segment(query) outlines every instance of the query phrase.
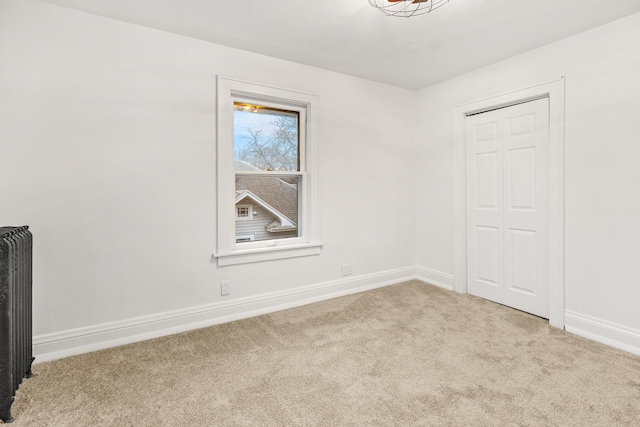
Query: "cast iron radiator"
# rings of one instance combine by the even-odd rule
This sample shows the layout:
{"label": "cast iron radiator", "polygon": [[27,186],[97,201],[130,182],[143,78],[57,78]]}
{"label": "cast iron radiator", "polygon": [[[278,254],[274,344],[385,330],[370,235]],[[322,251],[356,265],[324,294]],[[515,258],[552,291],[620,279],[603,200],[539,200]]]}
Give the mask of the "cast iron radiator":
{"label": "cast iron radiator", "polygon": [[32,352],[32,235],[27,226],[20,227],[0,227],[0,419],[6,423],[12,421],[11,408],[17,390],[24,377],[31,378]]}

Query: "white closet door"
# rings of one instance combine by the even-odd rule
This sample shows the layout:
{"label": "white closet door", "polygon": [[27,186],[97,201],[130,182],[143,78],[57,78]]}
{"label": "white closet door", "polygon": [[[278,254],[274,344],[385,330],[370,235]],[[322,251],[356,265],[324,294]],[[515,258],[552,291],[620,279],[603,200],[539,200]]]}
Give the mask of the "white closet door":
{"label": "white closet door", "polygon": [[546,98],[467,117],[467,140],[468,244],[467,248],[469,293],[547,318],[549,310],[548,283],[548,191],[549,115],[548,100]]}

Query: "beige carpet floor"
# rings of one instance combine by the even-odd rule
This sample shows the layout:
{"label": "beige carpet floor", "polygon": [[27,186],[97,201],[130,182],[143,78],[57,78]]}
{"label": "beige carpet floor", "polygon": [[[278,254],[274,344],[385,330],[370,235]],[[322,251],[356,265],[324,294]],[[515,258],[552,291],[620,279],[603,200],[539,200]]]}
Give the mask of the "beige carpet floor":
{"label": "beige carpet floor", "polygon": [[415,281],[177,335],[35,365],[35,378],[23,382],[13,407],[14,427],[65,426],[528,426],[640,426],[640,357],[635,356],[552,328],[542,319],[468,295],[460,295]]}

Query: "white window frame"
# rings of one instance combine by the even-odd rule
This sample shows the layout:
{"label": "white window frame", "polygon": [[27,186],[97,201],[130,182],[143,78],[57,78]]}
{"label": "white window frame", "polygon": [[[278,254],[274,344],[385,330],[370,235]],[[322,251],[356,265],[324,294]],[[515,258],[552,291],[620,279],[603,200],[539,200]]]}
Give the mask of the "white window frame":
{"label": "white window frame", "polygon": [[[219,266],[231,265],[313,255],[317,255],[321,252],[319,206],[318,160],[318,96],[219,76],[217,80],[217,248],[215,255]],[[233,129],[234,118],[233,111],[234,102],[245,102],[298,112],[301,130],[299,151],[300,171],[289,172],[281,171],[270,173],[275,177],[300,176],[300,187],[297,225],[300,237],[236,243],[235,226],[236,219],[234,154]],[[242,174],[251,175],[251,171],[243,171]]]}
{"label": "white window frame", "polygon": [[[236,205],[236,221],[249,221],[253,219],[253,206],[251,205]],[[247,209],[247,211],[248,215],[246,217],[238,215],[238,211],[240,208]]]}

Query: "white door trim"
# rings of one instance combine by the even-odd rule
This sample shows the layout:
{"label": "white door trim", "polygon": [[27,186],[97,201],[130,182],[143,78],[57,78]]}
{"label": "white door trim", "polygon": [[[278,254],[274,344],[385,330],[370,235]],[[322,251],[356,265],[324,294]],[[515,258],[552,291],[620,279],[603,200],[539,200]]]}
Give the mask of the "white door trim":
{"label": "white door trim", "polygon": [[549,198],[549,310],[549,321],[552,326],[564,329],[564,281],[564,149],[564,127],[565,117],[564,104],[565,80],[563,76],[558,80],[503,94],[471,102],[454,108],[454,274],[454,290],[460,293],[467,293],[467,207],[466,154],[466,115],[549,96],[550,119]]}

